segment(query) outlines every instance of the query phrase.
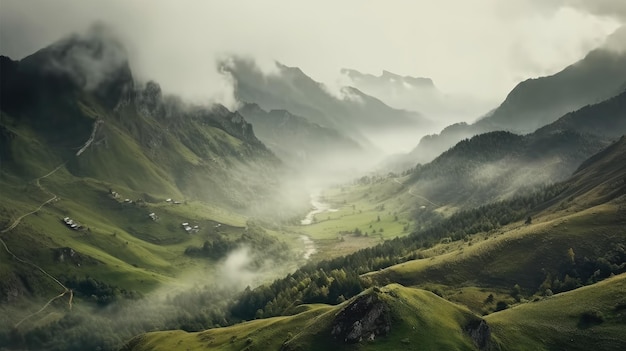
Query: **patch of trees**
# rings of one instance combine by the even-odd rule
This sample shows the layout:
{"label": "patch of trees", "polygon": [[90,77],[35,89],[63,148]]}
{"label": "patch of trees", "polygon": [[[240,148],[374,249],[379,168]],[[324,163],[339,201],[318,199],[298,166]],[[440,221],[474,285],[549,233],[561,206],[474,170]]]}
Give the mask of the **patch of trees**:
{"label": "patch of trees", "polygon": [[101,306],[104,306],[121,299],[139,299],[142,295],[138,292],[133,290],[121,289],[116,286],[107,284],[90,277],[81,278],[73,277],[64,279],[66,286],[77,296],[96,303]]}
{"label": "patch of trees", "polygon": [[[416,166],[412,171],[408,183],[429,184],[428,188],[431,194],[421,194],[439,201],[458,201],[463,198],[468,204],[480,205],[497,198],[505,191],[515,191],[516,196],[527,191],[512,184],[533,183],[538,176],[551,182],[567,178],[581,162],[602,149],[605,145],[596,138],[568,130],[557,133],[533,134],[523,136],[501,131],[485,133],[463,140],[428,164]],[[538,165],[547,164],[554,158],[561,160],[559,167],[547,169]],[[516,182],[511,183],[514,177]]]}
{"label": "patch of trees", "polygon": [[287,244],[268,234],[264,229],[253,222],[249,221],[245,232],[237,238],[233,240],[224,235],[218,233],[212,240],[206,240],[201,247],[190,246],[185,249],[185,254],[194,257],[203,257],[218,260],[227,256],[229,253],[237,248],[245,246],[250,248],[257,257],[259,262],[264,258],[269,258],[283,260],[288,258],[289,248]]}
{"label": "patch of trees", "polygon": [[337,304],[361,292],[364,288],[362,281],[354,271],[347,271],[343,269],[333,269],[327,273],[321,268],[310,266],[273,282],[269,285],[264,285],[252,290],[247,288],[230,310],[232,317],[244,320],[288,314],[299,304],[320,303]]}
{"label": "patch of trees", "polygon": [[612,249],[601,256],[591,258],[589,257],[577,257],[571,247],[567,253],[569,258],[560,267],[557,272],[547,274],[546,278],[539,289],[539,293],[548,296],[553,294],[572,290],[585,285],[590,285],[607,278],[615,274],[620,274],[626,272],[626,247],[620,243],[616,243]]}

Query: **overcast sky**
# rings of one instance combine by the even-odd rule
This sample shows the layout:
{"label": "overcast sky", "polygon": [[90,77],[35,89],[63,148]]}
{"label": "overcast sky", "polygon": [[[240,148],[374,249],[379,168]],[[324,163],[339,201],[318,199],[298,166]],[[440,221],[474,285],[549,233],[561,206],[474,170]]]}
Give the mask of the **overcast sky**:
{"label": "overcast sky", "polygon": [[291,66],[298,66],[315,79],[329,83],[337,82],[340,67],[354,68],[367,73],[380,74],[382,68],[403,75],[431,77],[441,90],[448,93],[464,93],[499,102],[517,82],[524,79],[554,73],[581,58],[626,21],[626,0],[387,0],[383,1],[347,0],[195,1],[110,1],[68,0],[46,1],[0,0],[0,53],[19,59],[72,32],[83,31],[96,21],[102,21],[115,29],[129,49],[134,72],[140,79],[156,79],[166,91],[178,93],[195,100],[210,98],[226,99],[227,89],[215,70],[215,59],[228,54],[241,54],[255,57],[267,70],[273,58]]}

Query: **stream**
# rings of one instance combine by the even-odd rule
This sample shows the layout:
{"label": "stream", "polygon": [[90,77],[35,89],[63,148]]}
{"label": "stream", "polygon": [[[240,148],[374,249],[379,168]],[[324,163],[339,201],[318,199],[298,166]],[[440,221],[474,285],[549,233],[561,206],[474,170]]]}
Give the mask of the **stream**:
{"label": "stream", "polygon": [[321,201],[321,195],[319,191],[311,193],[311,200],[310,202],[313,208],[305,217],[305,218],[301,220],[301,225],[309,225],[314,222],[314,216],[321,213],[330,212],[335,212],[338,210],[331,208],[330,204]]}
{"label": "stream", "polygon": [[[323,202],[321,198],[321,193],[318,191],[311,193],[311,198],[310,202],[313,209],[301,220],[301,225],[305,226],[314,223],[314,219],[315,215],[326,212],[335,212],[338,210],[331,208],[330,204]],[[311,238],[307,235],[301,235],[300,237],[304,244],[304,248],[303,259],[308,260],[317,250],[315,244]]]}

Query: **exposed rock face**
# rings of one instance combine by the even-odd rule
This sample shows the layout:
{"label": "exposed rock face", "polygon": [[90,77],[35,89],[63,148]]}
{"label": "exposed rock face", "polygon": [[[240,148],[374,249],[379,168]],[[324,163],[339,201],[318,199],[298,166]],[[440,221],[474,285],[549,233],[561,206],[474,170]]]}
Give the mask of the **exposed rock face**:
{"label": "exposed rock face", "polygon": [[463,329],[470,337],[474,342],[479,349],[480,350],[488,350],[490,345],[490,337],[491,335],[490,328],[484,320],[481,319],[472,321]]}
{"label": "exposed rock face", "polygon": [[363,340],[374,340],[377,336],[389,334],[391,324],[388,306],[375,295],[370,294],[359,297],[341,311],[336,317],[332,325],[331,335],[348,343],[356,343]]}

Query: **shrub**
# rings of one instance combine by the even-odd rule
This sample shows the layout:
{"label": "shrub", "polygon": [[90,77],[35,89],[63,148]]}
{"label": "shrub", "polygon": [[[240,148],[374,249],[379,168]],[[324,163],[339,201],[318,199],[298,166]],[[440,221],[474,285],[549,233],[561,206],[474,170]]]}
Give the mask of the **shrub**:
{"label": "shrub", "polygon": [[579,321],[578,326],[581,328],[586,328],[603,323],[605,319],[603,315],[600,311],[594,310],[590,311],[587,311],[583,313],[582,314]]}
{"label": "shrub", "polygon": [[501,311],[506,309],[510,306],[505,302],[503,301],[498,301],[496,305],[496,307],[495,311]]}

